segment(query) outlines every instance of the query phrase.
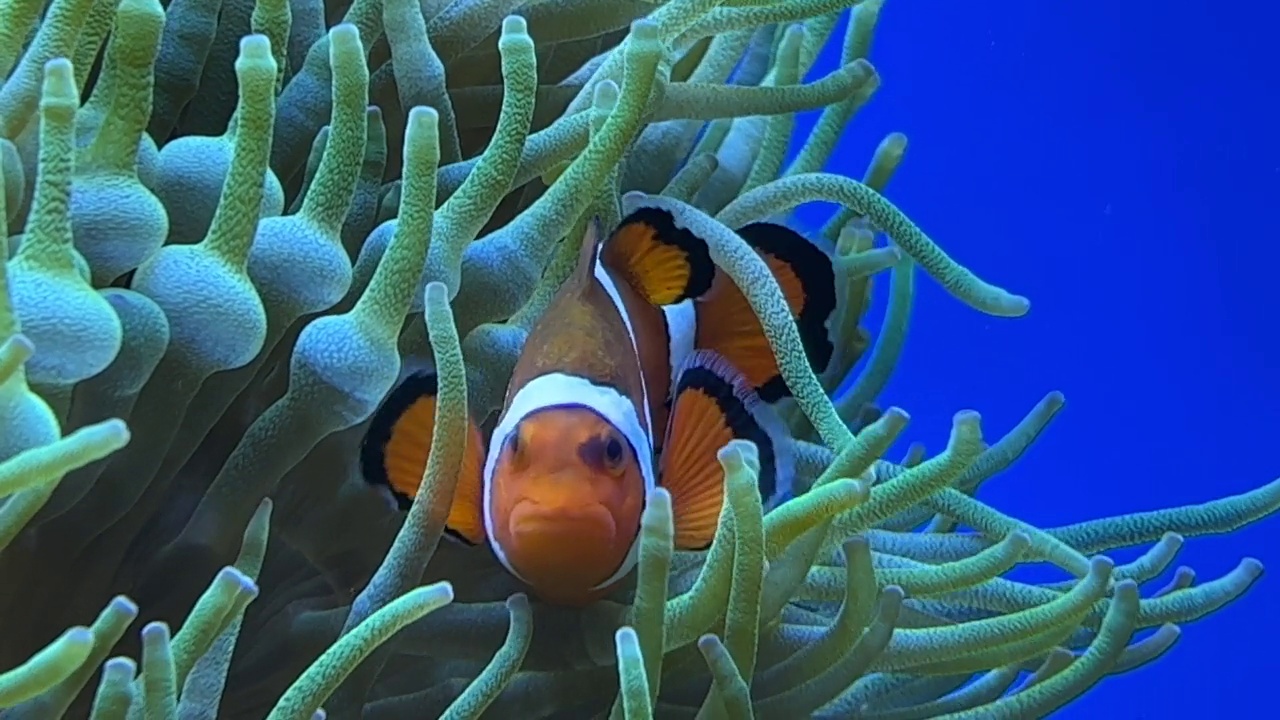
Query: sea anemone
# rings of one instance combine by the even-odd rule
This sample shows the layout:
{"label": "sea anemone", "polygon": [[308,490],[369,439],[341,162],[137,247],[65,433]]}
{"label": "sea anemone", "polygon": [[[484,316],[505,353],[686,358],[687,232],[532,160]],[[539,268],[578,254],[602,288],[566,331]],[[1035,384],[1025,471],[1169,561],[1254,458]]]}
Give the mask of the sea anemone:
{"label": "sea anemone", "polygon": [[[1139,588],[1169,567],[1186,535],[1228,532],[1280,508],[1280,482],[1211,503],[1039,529],[979,501],[976,490],[1026,451],[1065,401],[1051,392],[998,442],[984,442],[977,412],[958,411],[944,451],[895,463],[883,457],[908,422],[905,411],[875,405],[899,354],[918,269],[978,312],[1017,318],[1030,302],[987,283],[954,261],[884,195],[907,144],[897,133],[882,141],[861,181],[822,171],[846,125],[880,84],[869,51],[884,0],[171,0],[9,0],[0,6],[0,216],[9,222],[0,288],[0,707],[5,717],[437,717],[1023,718],[1045,716],[1107,676],[1159,658],[1190,622],[1238,598],[1262,572],[1253,558],[1222,578],[1196,584],[1189,569],[1144,597]],[[719,451],[727,487],[717,537],[705,553],[673,552],[670,496],[660,489],[644,512],[639,569],[615,596],[578,610],[532,602],[486,551],[441,540],[469,418],[493,415],[528,331],[570,269],[587,222],[615,222],[638,203],[660,204],[709,241],[714,261],[741,287],[760,319],[794,399],[785,406],[798,462],[795,496],[765,514],[756,485],[756,447],[736,440]],[[812,239],[833,255],[839,293],[833,362],[819,377],[809,368],[777,282],[733,229],[819,200],[842,207]],[[356,451],[369,418],[407,369],[425,364],[440,376],[433,448],[422,490],[406,515],[391,508],[358,477]],[[861,326],[871,282],[887,275],[891,304],[875,333]],[[840,67],[812,81],[805,78],[846,17]],[[1048,563],[1064,571],[1061,581],[1031,585],[1005,576],[1024,563]],[[796,113],[820,109],[816,128],[791,155]],[[1100,553],[1146,543],[1152,549],[1125,566]],[[829,399],[862,359],[851,390]]]}

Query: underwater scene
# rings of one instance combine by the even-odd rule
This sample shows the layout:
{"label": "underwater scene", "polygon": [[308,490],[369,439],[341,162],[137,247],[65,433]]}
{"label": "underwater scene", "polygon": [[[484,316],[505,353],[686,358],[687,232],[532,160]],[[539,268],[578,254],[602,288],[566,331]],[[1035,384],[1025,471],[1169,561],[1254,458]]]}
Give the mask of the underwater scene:
{"label": "underwater scene", "polygon": [[1269,34],[1276,12],[1222,13],[1184,1],[1117,5],[891,0],[0,0],[0,444],[0,720],[358,720],[799,720],[1265,717],[1280,634],[1280,585],[1263,570],[1280,562],[1280,345],[1269,239],[1280,237],[1280,85]]}

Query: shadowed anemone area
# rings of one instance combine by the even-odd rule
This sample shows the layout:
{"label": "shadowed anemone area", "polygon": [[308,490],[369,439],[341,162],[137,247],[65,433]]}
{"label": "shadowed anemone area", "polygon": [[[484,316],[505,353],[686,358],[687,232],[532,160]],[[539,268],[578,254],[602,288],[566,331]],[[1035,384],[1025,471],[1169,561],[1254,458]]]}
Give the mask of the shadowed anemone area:
{"label": "shadowed anemone area", "polygon": [[[885,196],[907,138],[885,137],[860,181],[822,171],[845,127],[880,84],[869,52],[884,0],[7,0],[0,4],[0,218],[7,220],[0,304],[0,712],[3,718],[480,718],[1022,718],[1046,716],[1106,677],[1160,658],[1186,624],[1237,599],[1262,572],[1256,559],[1205,582],[1183,567],[1165,587],[1143,589],[1172,565],[1185,536],[1229,532],[1280,507],[1280,480],[1236,498],[1037,529],[976,499],[981,483],[1005,471],[1049,424],[1065,400],[1053,392],[992,442],[973,411],[958,412],[943,451],[892,462],[882,456],[908,424],[903,410],[875,406],[900,353],[920,273],[980,313],[1020,317],[1030,302],[985,282],[950,257]],[[745,290],[795,396],[784,405],[798,463],[795,498],[762,513],[756,447],[736,440],[719,451],[727,486],[717,536],[705,553],[673,552],[671,497],[659,489],[643,514],[639,569],[614,596],[578,611],[531,602],[486,550],[440,540],[470,415],[493,418],[524,339],[571,268],[589,218],[612,224],[639,203],[661,205],[710,243],[714,261]],[[839,299],[831,324],[836,353],[820,376],[810,370],[778,284],[734,229],[814,201],[840,206],[813,240],[833,255]],[[406,517],[359,479],[354,458],[368,419],[401,376],[433,366],[440,386],[432,454],[422,490]],[[890,307],[877,331],[861,326],[871,282],[889,283]],[[1059,568],[1058,581],[1031,585],[1006,576],[1028,562]],[[815,79],[808,72],[825,43],[841,44],[841,66]],[[816,128],[788,155],[797,112],[821,110]],[[1104,553],[1149,544],[1139,560],[1119,566]],[[851,388],[829,399],[859,364]]]}

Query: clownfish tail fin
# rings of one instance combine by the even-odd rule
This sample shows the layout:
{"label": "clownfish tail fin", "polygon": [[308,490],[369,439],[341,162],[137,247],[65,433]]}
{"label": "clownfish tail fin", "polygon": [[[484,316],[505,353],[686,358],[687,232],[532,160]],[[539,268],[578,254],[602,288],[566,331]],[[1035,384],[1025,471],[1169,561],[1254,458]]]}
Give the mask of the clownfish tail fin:
{"label": "clownfish tail fin", "polygon": [[716,273],[707,244],[689,230],[678,225],[674,216],[667,210],[655,207],[640,207],[623,219],[604,245],[603,258],[608,267],[619,273],[634,290],[655,306],[673,305],[689,299],[700,297],[710,289]]}
{"label": "clownfish tail fin", "polygon": [[[360,448],[360,464],[363,477],[368,484],[385,489],[402,510],[408,510],[420,488],[431,451],[436,410],[437,378],[434,372],[412,373],[394,388],[373,416]],[[482,471],[484,460],[484,445],[478,426],[469,419],[463,459],[453,501],[446,524],[446,533],[468,544],[480,544],[485,538],[482,510]]]}
{"label": "clownfish tail fin", "polygon": [[[824,371],[830,362],[834,349],[828,325],[836,307],[836,287],[832,260],[825,252],[798,232],[777,223],[757,222],[741,227],[736,231],[765,261],[781,290],[796,324],[807,359],[815,372]],[[718,351],[743,373],[763,401],[771,403],[791,395],[778,371],[776,358],[764,334],[758,318],[741,292],[726,275],[720,274],[712,290],[698,308],[698,347]]]}
{"label": "clownfish tail fin", "polygon": [[772,507],[778,499],[789,494],[794,470],[787,429],[772,407],[762,402],[742,375],[721,356],[713,352],[701,350],[692,353],[679,368],[672,396],[672,409],[662,456],[660,482],[672,495],[676,547],[683,550],[704,549],[710,545],[718,525],[724,490],[724,474],[718,459],[719,450],[732,439],[750,440],[757,447],[760,464],[759,487],[766,508]]}

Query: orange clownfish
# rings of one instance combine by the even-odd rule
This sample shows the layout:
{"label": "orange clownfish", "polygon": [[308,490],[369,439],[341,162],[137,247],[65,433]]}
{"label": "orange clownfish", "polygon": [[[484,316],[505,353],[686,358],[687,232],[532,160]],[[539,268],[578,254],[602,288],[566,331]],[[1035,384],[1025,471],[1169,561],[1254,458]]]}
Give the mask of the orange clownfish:
{"label": "orange clownfish", "polygon": [[[732,438],[750,439],[759,448],[761,493],[767,508],[788,493],[792,473],[783,425],[769,404],[789,394],[757,317],[730,278],[713,264],[707,245],[662,209],[643,206],[624,219],[603,244],[595,225],[585,234],[577,267],[527,338],[487,445],[473,419],[447,529],[452,536],[471,545],[487,542],[500,563],[545,602],[581,606],[607,594],[635,567],[641,514],[654,487],[662,486],[672,494],[675,548],[692,551],[709,547],[716,530],[723,498],[723,475],[716,452]],[[419,487],[430,450],[436,390],[434,374],[414,374],[395,388],[373,417],[361,449],[361,469],[368,483],[388,489],[402,509],[407,509]],[[753,223],[736,231],[765,259],[786,296],[812,366],[823,371],[833,351],[827,326],[837,301],[830,257],[795,231],[774,223]]]}

